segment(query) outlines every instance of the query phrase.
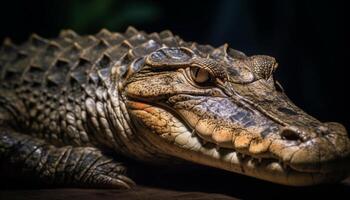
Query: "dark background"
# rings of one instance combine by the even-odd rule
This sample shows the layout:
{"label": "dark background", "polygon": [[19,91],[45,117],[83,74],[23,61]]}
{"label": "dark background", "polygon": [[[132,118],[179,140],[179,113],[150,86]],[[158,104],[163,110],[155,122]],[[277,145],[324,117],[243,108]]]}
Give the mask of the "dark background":
{"label": "dark background", "polygon": [[[94,34],[102,28],[107,28],[112,31],[125,31],[126,27],[130,25],[147,32],[158,32],[165,29],[169,29],[186,40],[215,46],[219,46],[226,42],[233,48],[243,51],[248,55],[259,54],[267,54],[275,57],[279,63],[279,68],[274,76],[280,81],[289,97],[300,107],[308,113],[323,121],[333,121],[342,122],[350,131],[349,107],[350,109],[349,87],[349,32],[345,29],[349,28],[349,11],[344,2],[315,0],[307,1],[285,1],[281,0],[269,1],[249,0],[183,1],[179,0],[167,1],[77,0],[52,0],[42,1],[12,0],[1,3],[0,12],[0,39],[7,37],[18,43],[25,41],[30,34],[34,32],[45,37],[55,37],[61,29],[71,28],[80,34]],[[265,185],[265,182],[257,182],[234,175],[229,175],[223,172],[210,172],[192,176],[205,182],[214,178],[219,182],[229,176],[244,182],[237,197],[252,197],[256,194],[250,192],[251,184],[258,189],[262,183],[266,186],[254,192],[260,192],[264,190],[273,194],[275,190],[283,193],[287,191],[278,187]],[[314,191],[326,195],[349,189],[342,187],[333,188],[333,192],[328,193],[321,187]],[[173,187],[187,181],[178,177],[165,184]],[[293,195],[295,190],[289,188],[286,194]],[[227,186],[215,191],[221,193]],[[209,183],[205,190],[213,189]],[[202,175],[208,175],[208,179],[200,177]],[[311,193],[315,190],[307,190]]]}

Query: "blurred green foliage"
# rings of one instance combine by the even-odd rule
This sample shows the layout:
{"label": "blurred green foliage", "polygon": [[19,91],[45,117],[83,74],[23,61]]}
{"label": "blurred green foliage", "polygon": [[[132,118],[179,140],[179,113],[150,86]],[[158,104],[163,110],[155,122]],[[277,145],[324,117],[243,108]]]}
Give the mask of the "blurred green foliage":
{"label": "blurred green foliage", "polygon": [[160,15],[160,10],[158,6],[150,1],[147,2],[143,1],[126,1],[128,2],[117,0],[71,0],[67,2],[66,15],[66,19],[65,19],[67,27],[72,27],[78,32],[88,32],[92,30],[100,29],[102,27],[113,30],[114,29],[119,29],[127,24],[133,25],[138,24],[143,24],[148,22],[155,21]]}

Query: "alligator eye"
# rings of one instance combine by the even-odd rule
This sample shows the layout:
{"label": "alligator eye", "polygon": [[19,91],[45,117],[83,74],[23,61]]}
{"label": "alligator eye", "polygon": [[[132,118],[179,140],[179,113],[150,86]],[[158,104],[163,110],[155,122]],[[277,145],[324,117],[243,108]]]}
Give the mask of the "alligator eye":
{"label": "alligator eye", "polygon": [[212,80],[211,74],[205,69],[198,67],[191,67],[191,76],[194,81],[199,84],[203,84],[210,83]]}

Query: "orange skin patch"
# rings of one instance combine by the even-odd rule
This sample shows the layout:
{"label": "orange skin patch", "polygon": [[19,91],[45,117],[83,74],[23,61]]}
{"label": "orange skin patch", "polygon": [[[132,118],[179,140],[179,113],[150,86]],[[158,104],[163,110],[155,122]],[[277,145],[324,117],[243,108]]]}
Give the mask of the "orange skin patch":
{"label": "orange skin patch", "polygon": [[144,110],[150,107],[149,105],[144,103],[138,102],[128,102],[128,105],[132,108],[138,110]]}

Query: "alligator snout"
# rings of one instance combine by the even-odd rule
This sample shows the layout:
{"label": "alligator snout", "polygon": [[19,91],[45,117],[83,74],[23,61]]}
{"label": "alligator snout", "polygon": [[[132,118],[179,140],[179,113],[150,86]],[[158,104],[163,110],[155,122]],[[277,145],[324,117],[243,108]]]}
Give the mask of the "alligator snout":
{"label": "alligator snout", "polygon": [[313,138],[319,137],[323,137],[329,134],[338,134],[342,135],[347,136],[347,132],[345,128],[342,124],[334,122],[329,122],[319,125],[315,128],[310,129],[310,128],[306,129],[305,126],[301,127],[295,126],[287,126],[282,128],[280,132],[281,137],[286,140],[292,141],[296,141],[305,142]]}
{"label": "alligator snout", "polygon": [[332,122],[324,123],[312,129],[305,129],[295,126],[288,126],[281,129],[280,134],[285,147],[282,151],[276,152],[288,166],[295,170],[303,172],[326,173],[333,173],[337,171],[340,175],[342,173],[347,174],[350,168],[350,141],[346,130],[344,126],[338,123]]}
{"label": "alligator snout", "polygon": [[328,123],[324,123],[324,127],[322,126],[317,129],[320,131],[324,131],[326,133],[333,133],[343,135],[344,137],[348,137],[348,134],[346,129],[342,124],[335,122],[326,122]]}

